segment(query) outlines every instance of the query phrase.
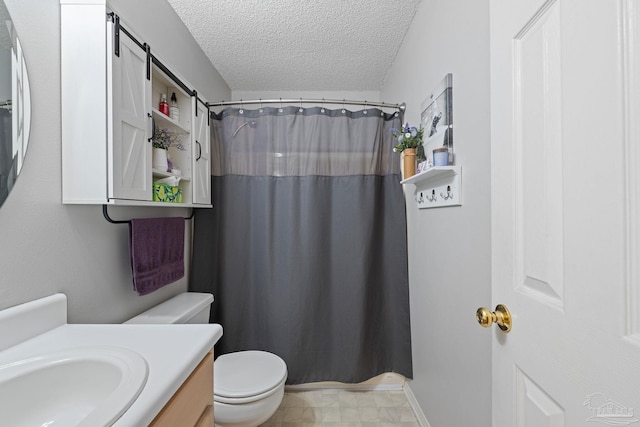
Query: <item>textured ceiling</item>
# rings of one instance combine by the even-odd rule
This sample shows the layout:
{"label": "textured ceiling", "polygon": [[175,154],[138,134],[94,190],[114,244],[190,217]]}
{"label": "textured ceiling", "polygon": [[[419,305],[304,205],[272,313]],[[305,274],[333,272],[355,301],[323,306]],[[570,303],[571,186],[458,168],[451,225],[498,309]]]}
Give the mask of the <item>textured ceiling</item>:
{"label": "textured ceiling", "polygon": [[213,64],[232,90],[247,91],[375,91],[380,90],[421,0],[168,0]]}

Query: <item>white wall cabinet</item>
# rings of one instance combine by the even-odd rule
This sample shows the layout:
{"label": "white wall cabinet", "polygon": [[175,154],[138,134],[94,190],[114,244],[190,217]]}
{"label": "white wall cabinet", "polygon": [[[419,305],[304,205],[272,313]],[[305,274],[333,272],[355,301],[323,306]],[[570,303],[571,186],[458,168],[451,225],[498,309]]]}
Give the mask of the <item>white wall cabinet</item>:
{"label": "white wall cabinet", "polygon": [[[207,103],[167,64],[156,57],[148,46],[102,1],[79,3],[73,0],[61,0],[62,146],[63,204],[107,204],[141,206],[194,207],[211,207],[209,113]],[[181,149],[171,147],[168,152],[173,165],[168,170],[154,169],[152,161],[152,139],[154,127],[167,128],[181,136]],[[153,182],[171,176],[180,177],[179,185],[183,196],[182,203],[153,202]],[[160,96],[165,93],[169,101],[174,92],[176,96],[180,116],[173,119],[159,111]]]}

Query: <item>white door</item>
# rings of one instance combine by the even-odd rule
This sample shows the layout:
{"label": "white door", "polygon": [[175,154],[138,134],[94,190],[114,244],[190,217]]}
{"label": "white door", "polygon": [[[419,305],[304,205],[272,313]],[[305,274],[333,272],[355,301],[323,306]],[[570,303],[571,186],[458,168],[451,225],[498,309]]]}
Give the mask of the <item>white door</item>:
{"label": "white door", "polygon": [[492,309],[498,304],[506,304],[514,320],[509,334],[494,327],[492,331],[493,427],[640,425],[640,212],[640,84],[640,1],[628,0],[491,0],[492,240]]}
{"label": "white door", "polygon": [[109,159],[112,165],[109,169],[109,197],[119,199],[152,200],[152,165],[150,135],[150,119],[148,115],[151,109],[151,82],[147,78],[146,52],[121,31],[119,56],[112,56],[112,78],[107,80],[112,83],[111,89],[112,101],[109,110],[112,114],[112,123],[109,123],[112,132],[109,139]]}
{"label": "white door", "polygon": [[195,104],[194,111],[197,111],[197,116],[193,121],[194,125],[193,134],[195,139],[193,148],[194,164],[193,168],[194,172],[193,182],[194,188],[194,203],[207,205],[211,203],[211,161],[210,138],[210,130],[208,116],[209,112],[207,107],[194,98]]}

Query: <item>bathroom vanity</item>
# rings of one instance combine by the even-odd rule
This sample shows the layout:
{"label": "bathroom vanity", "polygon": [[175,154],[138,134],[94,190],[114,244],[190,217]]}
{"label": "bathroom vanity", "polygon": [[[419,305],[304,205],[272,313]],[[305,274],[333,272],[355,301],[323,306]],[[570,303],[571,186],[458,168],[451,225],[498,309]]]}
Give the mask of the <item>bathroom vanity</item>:
{"label": "bathroom vanity", "polygon": [[171,427],[179,425],[183,426],[210,427],[214,426],[213,393],[213,352],[209,352],[179,389],[156,417],[150,425],[150,427]]}
{"label": "bathroom vanity", "polygon": [[[213,388],[213,346],[222,335],[222,327],[215,324],[163,325],[113,324],[66,324],[67,301],[63,293],[50,296],[0,311],[0,328],[7,332],[0,335],[0,411],[8,425],[42,425],[47,422],[56,422],[60,425],[84,427],[109,426],[119,427],[160,426],[211,426],[213,417],[211,405]],[[38,405],[30,405],[37,398]],[[192,414],[184,416],[185,410]]]}

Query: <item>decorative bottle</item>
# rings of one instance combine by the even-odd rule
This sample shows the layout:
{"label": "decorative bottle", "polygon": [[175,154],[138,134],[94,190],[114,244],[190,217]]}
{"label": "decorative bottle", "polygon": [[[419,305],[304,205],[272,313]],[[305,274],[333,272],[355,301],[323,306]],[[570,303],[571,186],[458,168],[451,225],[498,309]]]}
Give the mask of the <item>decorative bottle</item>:
{"label": "decorative bottle", "polygon": [[161,97],[159,105],[159,111],[164,114],[168,116],[169,116],[169,106],[167,102],[167,99],[166,94],[161,94]]}
{"label": "decorative bottle", "polygon": [[172,119],[176,121],[179,121],[179,108],[177,104],[177,100],[175,92],[173,92],[170,99],[171,103],[169,109],[169,114]]}

